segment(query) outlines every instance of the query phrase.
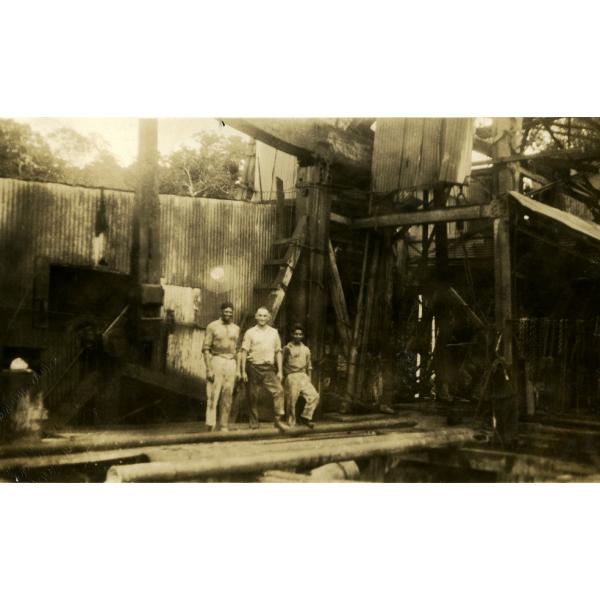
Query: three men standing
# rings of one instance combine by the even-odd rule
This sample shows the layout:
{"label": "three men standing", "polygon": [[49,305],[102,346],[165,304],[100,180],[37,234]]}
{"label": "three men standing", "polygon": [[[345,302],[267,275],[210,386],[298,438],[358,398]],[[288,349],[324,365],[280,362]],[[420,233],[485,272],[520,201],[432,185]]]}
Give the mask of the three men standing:
{"label": "three men standing", "polygon": [[[240,379],[249,383],[248,406],[250,428],[259,427],[258,400],[261,388],[269,394],[273,403],[275,426],[284,433],[296,424],[295,412],[296,402],[301,393],[305,399],[305,405],[301,418],[302,423],[312,428],[312,417],[320,397],[310,382],[310,373],[312,368],[309,349],[303,344],[304,331],[301,325],[293,326],[293,341],[284,348],[285,360],[278,331],[269,325],[272,313],[265,307],[260,307],[255,314],[256,325],[246,331],[238,354],[240,327],[233,323],[233,305],[228,301],[221,305],[221,317],[207,325],[202,351],[206,362],[207,388],[206,425],[210,432],[217,428],[217,408],[221,398],[220,429],[227,432],[235,384]],[[285,411],[283,381],[286,374],[286,399],[288,414],[288,425],[284,421]]]}

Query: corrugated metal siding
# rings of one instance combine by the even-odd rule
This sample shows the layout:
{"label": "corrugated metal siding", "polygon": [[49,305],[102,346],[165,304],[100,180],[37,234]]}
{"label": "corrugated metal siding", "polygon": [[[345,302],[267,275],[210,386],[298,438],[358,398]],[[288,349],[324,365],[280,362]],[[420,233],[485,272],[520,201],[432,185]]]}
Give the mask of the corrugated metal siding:
{"label": "corrugated metal siding", "polygon": [[[263,272],[263,264],[271,255],[271,248],[275,235],[275,206],[254,204],[237,201],[161,196],[161,251],[163,259],[162,273],[166,285],[199,290],[194,294],[173,290],[168,293],[177,312],[187,320],[196,308],[196,322],[203,326],[218,316],[220,303],[228,299],[235,304],[237,315],[254,310],[254,286],[268,283]],[[210,272],[217,267],[222,269],[222,278],[214,279]]]}
{"label": "corrugated metal siding", "polygon": [[[174,309],[176,322],[189,325],[179,328],[170,336],[167,361],[169,370],[204,379],[204,365],[201,354],[203,332],[188,326],[194,324],[203,327],[218,316],[220,303],[228,299],[236,305],[235,317],[239,322],[243,314],[253,312],[261,297],[255,295],[254,286],[268,284],[273,275],[265,272],[262,265],[270,256],[275,233],[275,206],[233,201],[160,195],[160,217],[161,269],[165,291],[164,309]],[[48,357],[54,356],[59,351],[53,333],[25,326],[24,319],[31,323],[31,297],[36,257],[47,257],[48,262],[93,267],[93,244],[96,214],[103,196],[108,224],[105,256],[111,269],[126,273],[129,269],[134,193],[127,192],[90,189],[57,184],[36,183],[0,178],[0,249],[3,259],[0,264],[0,306],[5,324],[10,320],[20,300],[25,299],[19,321],[23,326],[14,325],[4,341],[6,345],[46,347]],[[223,268],[223,277],[217,280],[211,277],[211,269]]]}
{"label": "corrugated metal siding", "polygon": [[[101,190],[50,183],[29,182],[11,179],[0,179],[0,251],[3,259],[0,274],[0,284],[3,300],[11,302],[20,297],[30,287],[34,272],[35,258],[48,257],[55,262],[83,266],[94,266],[93,243],[96,214],[100,206]],[[133,192],[104,191],[108,223],[106,258],[111,269],[128,272],[131,238],[131,214],[133,206]]]}
{"label": "corrugated metal siding", "polygon": [[174,333],[169,337],[167,357],[167,371],[177,374],[181,374],[205,380],[206,375],[205,366],[202,354],[202,346],[204,338],[204,331],[196,329],[181,327],[177,327]]}
{"label": "corrugated metal siding", "polygon": [[286,198],[293,198],[296,192],[296,188],[298,168],[298,162],[296,157],[278,150],[259,141],[256,141],[256,153],[254,187],[256,191],[253,198],[254,201],[272,201],[276,200],[276,178],[282,179]]}
{"label": "corrugated metal siding", "polygon": [[[262,265],[271,254],[271,247],[275,234],[275,206],[235,201],[160,195],[162,276],[167,285],[198,289],[192,305],[189,294],[177,300],[179,312],[187,323],[195,307],[199,324],[207,322],[218,314],[218,306],[225,299],[233,301],[240,312],[254,309],[254,285],[267,284]],[[105,257],[110,269],[128,273],[134,193],[76,187],[59,184],[30,182],[11,179],[0,179],[0,249],[3,259],[0,274],[2,305],[14,306],[31,287],[36,257],[47,257],[50,262],[90,267],[94,265],[93,243],[96,217],[103,193],[108,223]],[[217,281],[211,277],[211,270],[216,267],[223,268],[223,277]]]}
{"label": "corrugated metal siding", "polygon": [[469,174],[473,140],[473,120],[456,118],[446,119],[408,119],[378,119],[375,134],[372,166],[373,184],[375,193],[387,193],[402,190],[427,189],[441,181],[449,183],[462,183]]}

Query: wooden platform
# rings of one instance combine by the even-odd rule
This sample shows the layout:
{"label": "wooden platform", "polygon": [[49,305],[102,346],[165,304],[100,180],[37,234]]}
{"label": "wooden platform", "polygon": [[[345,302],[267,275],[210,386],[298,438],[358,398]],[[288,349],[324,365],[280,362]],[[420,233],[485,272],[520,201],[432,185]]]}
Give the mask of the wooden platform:
{"label": "wooden platform", "polygon": [[[122,427],[102,430],[65,430],[44,439],[0,445],[0,481],[58,482],[85,481],[103,482],[109,477],[117,481],[308,481],[310,469],[326,460],[361,460],[361,481],[596,481],[600,474],[600,421],[593,418],[558,416],[529,419],[521,423],[518,437],[509,449],[490,431],[474,443],[472,434],[477,428],[473,423],[469,434],[464,425],[449,427],[447,416],[428,409],[423,412],[406,407],[393,416],[383,415],[346,416],[330,415],[313,430],[300,426],[288,435],[283,435],[271,424],[262,424],[259,430],[250,429],[247,424],[232,425],[230,432],[207,433],[203,423],[173,423],[133,428]],[[276,470],[277,476],[261,477]]]}

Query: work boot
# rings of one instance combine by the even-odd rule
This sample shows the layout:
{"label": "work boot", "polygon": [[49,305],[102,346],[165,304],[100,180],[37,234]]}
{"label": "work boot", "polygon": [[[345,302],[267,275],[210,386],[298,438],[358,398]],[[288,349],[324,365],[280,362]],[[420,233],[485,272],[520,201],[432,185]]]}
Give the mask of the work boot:
{"label": "work boot", "polygon": [[215,431],[215,426],[207,425],[206,426],[205,431],[210,433]]}
{"label": "work boot", "polygon": [[281,417],[282,416],[276,416],[274,420],[274,424],[275,426],[280,432],[285,433],[289,432],[290,430],[289,426],[285,423]]}
{"label": "work boot", "polygon": [[315,425],[313,421],[312,420],[301,416],[299,419],[299,422],[304,425],[310,428],[310,429],[314,429]]}

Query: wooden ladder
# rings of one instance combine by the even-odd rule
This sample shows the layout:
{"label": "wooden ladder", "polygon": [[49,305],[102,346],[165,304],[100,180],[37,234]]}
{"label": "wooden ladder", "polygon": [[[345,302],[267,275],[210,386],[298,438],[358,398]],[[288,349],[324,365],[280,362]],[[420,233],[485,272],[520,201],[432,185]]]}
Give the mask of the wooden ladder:
{"label": "wooden ladder", "polygon": [[[255,286],[254,291],[261,295],[266,291],[268,295],[262,304],[268,308],[272,315],[272,323],[274,323],[282,306],[296,266],[300,258],[306,237],[307,216],[303,216],[298,220],[291,237],[276,240],[273,245],[283,257],[269,259],[264,264],[265,268],[278,267],[278,272],[271,284],[265,286]],[[252,325],[254,315],[246,313],[241,320],[241,329],[242,333]]]}
{"label": "wooden ladder", "polygon": [[272,316],[272,322],[274,322],[283,303],[296,266],[302,253],[302,249],[305,243],[307,218],[303,216],[298,221],[291,237],[274,241],[274,246],[279,247],[285,247],[284,258],[277,258],[266,261],[265,266],[274,266],[278,267],[278,273],[269,288],[268,296],[265,305],[270,311]]}

